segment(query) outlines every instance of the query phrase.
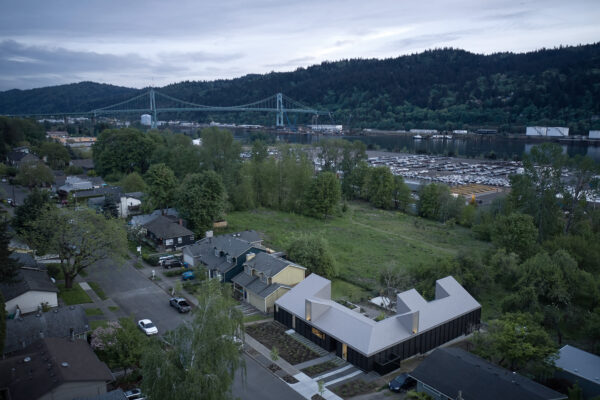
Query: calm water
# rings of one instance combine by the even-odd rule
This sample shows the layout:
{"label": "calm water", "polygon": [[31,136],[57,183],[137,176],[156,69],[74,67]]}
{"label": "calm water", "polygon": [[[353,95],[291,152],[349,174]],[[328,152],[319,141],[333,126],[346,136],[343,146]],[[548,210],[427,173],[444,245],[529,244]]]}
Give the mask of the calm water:
{"label": "calm water", "polygon": [[[415,140],[412,136],[402,135],[395,136],[387,135],[383,136],[343,136],[344,140],[359,140],[365,143],[370,150],[383,150],[399,152],[445,155],[458,157],[481,158],[494,154],[497,159],[512,159],[516,157],[521,157],[524,153],[528,153],[533,146],[541,143],[537,141],[517,140],[504,137],[479,135],[449,139],[429,139]],[[582,155],[587,155],[600,163],[600,147],[583,142],[574,142],[570,143],[558,143],[569,156]],[[274,139],[278,142],[313,144],[321,140],[330,140],[330,136],[295,134],[273,134]],[[249,140],[251,133],[237,129],[234,133],[235,137],[241,140]]]}

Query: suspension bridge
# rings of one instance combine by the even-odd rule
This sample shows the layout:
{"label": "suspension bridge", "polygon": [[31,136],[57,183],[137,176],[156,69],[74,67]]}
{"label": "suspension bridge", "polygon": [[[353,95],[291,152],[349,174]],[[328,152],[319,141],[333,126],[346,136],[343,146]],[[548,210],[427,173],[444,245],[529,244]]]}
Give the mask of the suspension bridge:
{"label": "suspension bridge", "polygon": [[37,117],[58,116],[62,117],[73,116],[87,116],[93,118],[109,115],[128,114],[149,114],[151,118],[151,128],[157,128],[157,116],[161,113],[184,112],[262,112],[275,113],[276,127],[285,127],[286,121],[290,125],[288,114],[311,114],[317,117],[323,115],[329,116],[332,120],[332,114],[328,111],[311,108],[281,93],[247,104],[231,106],[209,106],[186,101],[164,94],[154,89],[149,89],[148,91],[132,98],[115,104],[85,112],[63,112],[39,114],[29,114],[7,115],[13,117]]}

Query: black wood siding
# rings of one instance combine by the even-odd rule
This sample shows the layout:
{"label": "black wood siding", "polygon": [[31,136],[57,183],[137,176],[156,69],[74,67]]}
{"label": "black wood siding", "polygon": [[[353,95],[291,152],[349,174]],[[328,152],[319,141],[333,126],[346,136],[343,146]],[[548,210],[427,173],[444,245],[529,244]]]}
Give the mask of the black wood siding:
{"label": "black wood siding", "polygon": [[[469,313],[451,320],[444,324],[418,334],[369,357],[365,356],[348,345],[347,350],[347,361],[365,371],[372,371],[375,367],[375,363],[384,364],[395,356],[403,360],[418,354],[425,353],[464,334],[468,334],[480,326],[481,310],[480,308]],[[324,332],[326,339],[321,339],[312,333],[312,325],[297,317],[295,324],[295,331],[325,349],[331,351],[335,349],[337,356],[342,357],[342,343],[331,337]],[[274,319],[287,327],[292,329],[292,314],[280,307],[276,307],[277,309],[274,314]]]}

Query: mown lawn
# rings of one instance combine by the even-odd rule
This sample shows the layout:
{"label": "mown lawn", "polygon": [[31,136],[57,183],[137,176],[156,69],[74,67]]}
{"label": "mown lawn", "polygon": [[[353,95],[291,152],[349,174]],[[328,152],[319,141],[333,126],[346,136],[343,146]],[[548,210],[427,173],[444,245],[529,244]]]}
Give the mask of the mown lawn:
{"label": "mown lawn", "polygon": [[62,299],[66,305],[73,305],[87,303],[92,303],[91,299],[78,283],[74,282],[72,288],[67,289],[63,283],[59,283],[57,286],[59,290],[58,297]]}
{"label": "mown lawn", "polygon": [[490,245],[476,239],[469,229],[458,226],[449,227],[442,224],[398,212],[375,209],[366,203],[349,203],[348,211],[341,216],[320,220],[299,215],[264,209],[229,213],[226,218],[228,222],[227,233],[248,229],[253,229],[265,233],[265,243],[276,250],[284,250],[294,238],[302,234],[319,234],[327,239],[339,267],[340,275],[333,285],[333,297],[360,298],[366,293],[376,291],[379,271],[388,266],[396,268],[405,268],[422,264],[437,263],[441,259],[455,256],[460,251],[471,252],[480,251]]}

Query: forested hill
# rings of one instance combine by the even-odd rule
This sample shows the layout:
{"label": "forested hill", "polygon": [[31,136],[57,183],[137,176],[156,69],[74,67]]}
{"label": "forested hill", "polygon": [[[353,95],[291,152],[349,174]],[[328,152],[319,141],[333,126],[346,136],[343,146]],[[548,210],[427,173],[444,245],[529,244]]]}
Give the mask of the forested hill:
{"label": "forested hill", "polygon": [[[383,60],[361,59],[328,62],[291,72],[250,75],[235,79],[204,82],[182,82],[159,89],[163,93],[197,103],[209,105],[231,105],[248,103],[281,92],[312,107],[324,108],[334,112],[336,122],[356,128],[363,127],[390,129],[430,128],[449,129],[492,127],[505,131],[522,132],[523,126],[533,124],[570,126],[572,134],[585,134],[600,121],[600,43],[589,45],[543,50],[522,54],[504,53],[480,55],[454,49],[443,49]],[[89,83],[69,85],[23,91],[0,92],[0,113],[8,113],[71,110],[88,110],[140,92],[133,89]],[[217,117],[221,121],[272,123],[273,116],[258,116],[250,113],[238,115],[226,114]],[[215,115],[197,114],[194,118],[215,119]]]}

